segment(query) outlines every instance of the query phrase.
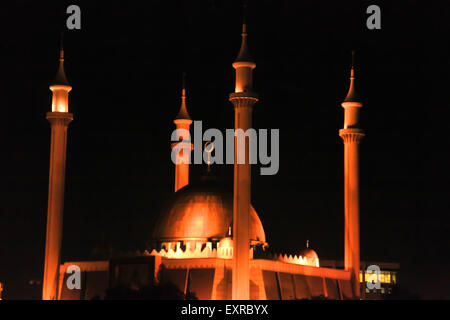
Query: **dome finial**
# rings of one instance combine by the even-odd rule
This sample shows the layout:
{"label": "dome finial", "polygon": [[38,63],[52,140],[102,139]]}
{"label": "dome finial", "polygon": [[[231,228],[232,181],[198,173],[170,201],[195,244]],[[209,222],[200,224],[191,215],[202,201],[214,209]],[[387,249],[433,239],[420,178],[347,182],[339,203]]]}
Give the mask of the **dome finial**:
{"label": "dome finial", "polygon": [[306,240],[306,248],[309,248],[309,240]]}
{"label": "dome finial", "polygon": [[355,52],[353,49],[352,54],[352,60],[350,76],[350,87],[347,95],[344,101],[345,102],[360,102],[359,98],[356,92],[355,85]]}

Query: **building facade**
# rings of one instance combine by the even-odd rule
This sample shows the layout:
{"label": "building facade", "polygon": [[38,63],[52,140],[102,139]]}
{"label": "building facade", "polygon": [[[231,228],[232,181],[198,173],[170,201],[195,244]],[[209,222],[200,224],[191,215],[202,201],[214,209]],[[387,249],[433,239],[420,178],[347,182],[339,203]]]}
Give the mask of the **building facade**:
{"label": "building facade", "polygon": [[[344,140],[345,166],[345,256],[343,268],[334,264],[324,265],[315,251],[307,245],[298,255],[285,255],[269,254],[263,224],[251,203],[251,166],[248,160],[249,145],[246,141],[241,148],[235,141],[234,179],[221,179],[209,173],[195,179],[190,179],[188,162],[194,146],[189,142],[174,142],[171,147],[177,154],[175,166],[175,193],[161,212],[153,233],[152,245],[146,251],[135,255],[102,261],[79,261],[60,263],[62,217],[64,190],[65,144],[68,124],[73,117],[68,108],[68,93],[71,89],[64,74],[62,55],[56,83],[51,86],[54,95],[52,113],[47,117],[61,119],[60,131],[52,129],[52,159],[57,165],[57,170],[50,171],[49,209],[47,227],[45,274],[43,286],[43,299],[91,299],[104,297],[106,290],[120,286],[139,288],[158,283],[172,283],[185,295],[193,295],[200,299],[357,299],[361,297],[360,286],[359,236],[358,145],[364,134],[359,125],[359,112],[362,106],[356,94],[354,68],[352,64],[350,90],[342,105],[345,111],[345,124],[339,134]],[[235,129],[252,129],[252,111],[259,98],[253,90],[253,69],[257,66],[249,52],[247,41],[247,28],[244,22],[240,52],[233,64],[236,75],[235,91],[228,96],[235,110]],[[189,132],[192,121],[187,110],[185,86],[183,84],[180,110],[174,122],[180,139]],[[78,271],[81,275],[81,285],[78,289],[70,286],[71,276]],[[247,161],[241,165],[235,158],[244,153]],[[63,141],[54,147],[53,141]]]}

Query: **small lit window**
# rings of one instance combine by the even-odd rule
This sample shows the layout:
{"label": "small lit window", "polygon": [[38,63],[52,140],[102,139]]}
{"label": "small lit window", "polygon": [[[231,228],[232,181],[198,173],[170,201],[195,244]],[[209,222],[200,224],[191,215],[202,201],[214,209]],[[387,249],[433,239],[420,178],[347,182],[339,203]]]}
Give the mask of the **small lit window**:
{"label": "small lit window", "polygon": [[385,283],[391,283],[391,274],[388,270],[388,272],[386,272],[385,277]]}

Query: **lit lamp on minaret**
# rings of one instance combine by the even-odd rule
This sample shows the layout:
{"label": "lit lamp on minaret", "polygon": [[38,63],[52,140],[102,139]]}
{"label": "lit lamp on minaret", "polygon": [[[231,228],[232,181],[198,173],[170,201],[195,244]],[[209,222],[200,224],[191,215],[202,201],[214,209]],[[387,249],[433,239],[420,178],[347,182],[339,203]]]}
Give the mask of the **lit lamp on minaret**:
{"label": "lit lamp on minaret", "polygon": [[353,290],[356,297],[360,297],[360,247],[359,224],[359,145],[360,141],[364,135],[364,131],[360,128],[359,113],[362,104],[357,95],[355,89],[354,56],[354,52],[352,52],[352,64],[350,82],[350,89],[342,105],[345,111],[344,122],[344,128],[339,131],[339,135],[343,139],[344,145],[344,170],[345,184],[344,188],[345,204],[345,270],[350,271]]}
{"label": "lit lamp on minaret", "polygon": [[[234,191],[233,214],[233,240],[234,244],[232,282],[232,300],[249,300],[249,253],[250,248],[249,229],[249,218],[251,199],[251,173],[249,140],[243,135],[244,143],[239,143],[239,134],[235,135],[234,158]],[[235,92],[230,94],[229,100],[233,103],[235,114],[235,130],[241,129],[245,132],[252,127],[252,114],[253,106],[258,100],[257,94],[252,91],[253,87],[252,72],[256,65],[249,53],[247,42],[246,24],[244,22],[242,30],[242,41],[240,50],[237,58],[232,65],[236,70],[236,79]],[[246,162],[237,160],[244,157]]]}
{"label": "lit lamp on minaret", "polygon": [[[183,74],[183,81],[181,101],[181,106],[179,112],[174,121],[175,126],[176,125],[178,136],[180,140],[186,140],[183,142],[175,142],[171,144],[172,150],[176,148],[175,169],[175,192],[189,184],[189,165],[191,152],[193,149],[193,144],[189,141],[191,141],[189,132],[192,121],[187,111],[186,104],[185,74]],[[184,136],[185,133],[188,136]]]}
{"label": "lit lamp on minaret", "polygon": [[61,245],[62,239],[63,216],[65,174],[66,154],[67,132],[68,125],[73,119],[73,114],[68,112],[68,95],[72,88],[68,82],[64,70],[64,51],[61,46],[59,69],[55,79],[49,88],[53,92],[52,105],[52,111],[47,113],[46,117],[50,123],[51,127],[51,142],[50,161],[49,184],[48,206],[46,238],[45,261],[43,287],[43,294],[42,298],[45,300],[53,300],[57,299]]}

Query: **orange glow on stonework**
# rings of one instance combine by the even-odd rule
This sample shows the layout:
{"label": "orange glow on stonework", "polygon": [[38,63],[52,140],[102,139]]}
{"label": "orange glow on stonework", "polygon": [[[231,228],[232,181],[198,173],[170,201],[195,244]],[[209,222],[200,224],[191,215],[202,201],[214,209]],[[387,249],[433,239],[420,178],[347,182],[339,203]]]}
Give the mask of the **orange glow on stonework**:
{"label": "orange glow on stonework", "polygon": [[[212,242],[207,242],[205,247],[202,250],[202,243],[197,241],[195,248],[191,249],[191,246],[186,245],[186,249],[181,249],[181,243],[177,242],[174,249],[171,242],[168,245],[168,250],[162,249],[160,251],[152,250],[152,252],[145,251],[146,255],[160,256],[165,258],[178,259],[203,258],[210,258],[233,259],[233,240],[229,236],[221,240],[217,245],[217,249],[212,247]],[[320,267],[319,260],[318,258],[311,258],[294,255],[279,255],[277,259],[285,263],[311,266],[316,267]],[[253,254],[250,248],[250,259],[252,259]]]}
{"label": "orange glow on stonework", "polygon": [[53,91],[52,105],[52,112],[63,112],[67,113],[68,111],[68,93],[70,92],[71,88],[72,87],[56,85],[55,86],[51,86],[51,90]]}

